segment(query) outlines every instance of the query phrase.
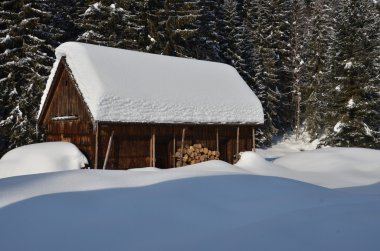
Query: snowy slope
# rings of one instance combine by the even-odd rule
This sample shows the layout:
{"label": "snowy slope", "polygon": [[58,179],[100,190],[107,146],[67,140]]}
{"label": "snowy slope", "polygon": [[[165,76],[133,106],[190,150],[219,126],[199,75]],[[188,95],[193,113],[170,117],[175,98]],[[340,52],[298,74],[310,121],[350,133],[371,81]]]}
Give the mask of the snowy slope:
{"label": "snowy slope", "polygon": [[109,171],[79,170],[9,178],[0,180],[0,198],[2,202],[0,209],[0,250],[204,250],[379,250],[378,233],[380,229],[380,190],[374,195],[358,195],[332,190],[282,178],[250,175],[238,168],[219,161],[211,161],[195,166],[161,171],[153,168],[129,171]]}
{"label": "snowy slope", "polygon": [[80,90],[95,120],[104,121],[137,122],[178,123],[263,123],[263,110],[260,102],[235,69],[224,64],[144,53],[74,42],[68,42],[59,46],[56,50],[57,60],[49,78],[41,103],[40,114],[60,59],[65,57]]}
{"label": "snowy slope", "polygon": [[10,151],[3,156],[0,160],[0,179],[13,176],[59,171],[79,169],[89,163],[86,158],[75,145],[65,142],[49,142],[45,143],[33,144],[20,147]]}

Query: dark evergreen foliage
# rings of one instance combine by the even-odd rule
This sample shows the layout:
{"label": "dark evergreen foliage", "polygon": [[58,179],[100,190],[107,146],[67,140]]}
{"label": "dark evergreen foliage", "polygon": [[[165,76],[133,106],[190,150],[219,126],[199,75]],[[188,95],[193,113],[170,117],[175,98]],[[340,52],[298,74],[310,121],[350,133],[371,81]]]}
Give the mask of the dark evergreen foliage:
{"label": "dark evergreen foliage", "polygon": [[337,16],[335,24],[335,37],[333,45],[331,77],[331,81],[335,88],[333,92],[335,94],[328,112],[331,116],[331,120],[327,128],[328,136],[324,143],[341,146],[380,147],[379,142],[379,132],[378,127],[380,119],[379,111],[380,96],[378,91],[380,83],[379,74],[379,69],[377,64],[379,56],[379,15],[373,11],[374,4],[368,1],[352,0],[341,1],[341,3],[338,7]]}

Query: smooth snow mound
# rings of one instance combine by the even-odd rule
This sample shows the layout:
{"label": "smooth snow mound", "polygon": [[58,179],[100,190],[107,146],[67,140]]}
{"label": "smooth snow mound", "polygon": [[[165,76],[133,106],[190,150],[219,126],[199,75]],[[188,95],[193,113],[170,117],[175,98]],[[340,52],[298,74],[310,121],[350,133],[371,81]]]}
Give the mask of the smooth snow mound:
{"label": "smooth snow mound", "polygon": [[272,162],[266,160],[258,154],[253,152],[247,152],[241,153],[241,159],[234,165],[242,169],[256,175],[272,176],[281,177],[300,181],[328,188],[341,188],[359,186],[365,186],[380,182],[380,151],[367,149],[355,148],[326,148],[322,149],[289,154],[279,158]]}
{"label": "smooth snow mound", "polygon": [[40,173],[52,172],[79,169],[89,163],[86,158],[75,145],[65,142],[49,142],[47,143],[40,143],[23,146],[10,151],[3,156],[0,161],[0,178]]}
{"label": "smooth snow mound", "polygon": [[315,150],[289,154],[274,161],[274,164],[285,167],[293,171],[295,175],[294,178],[299,180],[332,188],[342,187],[363,186],[375,183],[380,182],[380,151],[376,150],[360,148],[325,148]]}
{"label": "smooth snow mound", "polygon": [[234,165],[242,169],[256,174],[260,174],[264,175],[268,174],[269,170],[280,168],[276,166],[273,163],[266,160],[256,152],[246,151],[248,152],[244,152],[240,153],[240,158],[238,162]]}

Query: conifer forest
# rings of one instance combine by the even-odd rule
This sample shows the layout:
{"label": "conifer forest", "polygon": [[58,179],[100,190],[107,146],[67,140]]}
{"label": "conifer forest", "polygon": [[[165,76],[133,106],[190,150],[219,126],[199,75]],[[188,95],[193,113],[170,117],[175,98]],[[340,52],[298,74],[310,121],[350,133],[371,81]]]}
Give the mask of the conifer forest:
{"label": "conifer forest", "polygon": [[54,50],[59,44],[68,41],[77,41],[153,53],[221,62],[234,66],[263,103],[265,123],[257,132],[258,145],[269,146],[276,137],[291,132],[297,135],[308,133],[311,140],[318,139],[321,145],[359,147],[380,149],[380,1],[374,0],[183,0],[64,0],[57,1],[41,0],[1,0],[0,5],[0,157],[9,150],[22,145],[42,141],[44,134],[37,126],[36,116],[47,79],[55,59]]}

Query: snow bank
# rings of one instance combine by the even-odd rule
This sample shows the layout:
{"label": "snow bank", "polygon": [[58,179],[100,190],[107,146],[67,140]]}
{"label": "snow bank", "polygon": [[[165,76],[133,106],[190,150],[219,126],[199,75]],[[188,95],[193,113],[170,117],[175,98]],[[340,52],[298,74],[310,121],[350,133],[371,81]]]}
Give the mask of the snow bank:
{"label": "snow bank", "polygon": [[62,142],[50,142],[48,143],[42,143],[23,146],[10,151],[3,156],[0,161],[0,178],[4,178],[14,176],[48,172],[52,172],[76,169],[83,167],[88,163],[86,157],[78,150],[76,146],[70,143]]}
{"label": "snow bank", "polygon": [[57,59],[50,76],[41,103],[39,115],[40,115],[57,68],[57,62],[64,57],[95,120],[102,121],[170,123],[263,123],[263,111],[261,103],[234,68],[225,64],[145,53],[74,42],[68,42],[59,46],[56,50]]}
{"label": "snow bank", "polygon": [[[135,187],[146,186],[162,182],[167,181],[197,177],[222,175],[247,174],[247,172],[222,161],[214,160],[175,169],[160,169],[152,167],[131,169],[127,171],[121,170],[79,170],[54,173],[50,173],[21,177],[9,178],[0,182],[0,208],[18,201],[46,194],[62,192],[87,191],[101,189]],[[63,180],[71,180],[69,185]],[[39,184],[36,188],[37,179]],[[51,187],[47,190],[44,188]]]}
{"label": "snow bank", "polygon": [[253,174],[287,178],[305,182],[329,188],[340,188],[358,186],[364,186],[380,182],[380,151],[376,150],[357,148],[326,148],[295,153],[290,153],[271,162],[267,161],[257,153],[251,152],[247,152],[241,153],[241,159],[235,165],[240,168],[245,170]]}
{"label": "snow bank", "polygon": [[274,161],[274,164],[283,166],[293,171],[297,174],[296,179],[332,188],[358,186],[362,186],[380,182],[380,151],[361,148],[324,148],[311,151],[289,154]]}
{"label": "snow bank", "polygon": [[376,195],[358,195],[324,188],[296,181],[273,177],[249,175],[239,168],[219,161],[210,161],[199,165],[169,170],[159,170],[152,168],[141,170],[118,171],[88,170],[70,171],[15,177],[0,180],[0,200],[3,204],[0,208],[0,250],[116,250],[311,250],[380,250],[378,235],[380,228],[380,197]]}

